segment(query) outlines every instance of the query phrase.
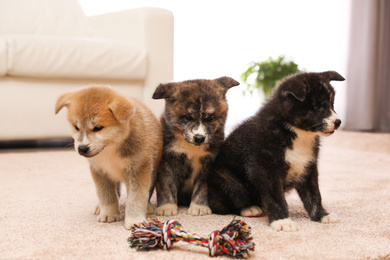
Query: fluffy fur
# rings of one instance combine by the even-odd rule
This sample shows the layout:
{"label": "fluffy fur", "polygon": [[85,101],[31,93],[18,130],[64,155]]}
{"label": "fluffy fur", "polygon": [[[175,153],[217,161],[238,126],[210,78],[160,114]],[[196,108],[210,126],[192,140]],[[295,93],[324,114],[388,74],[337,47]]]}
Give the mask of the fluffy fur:
{"label": "fluffy fur", "polygon": [[118,207],[118,198],[120,194],[120,182],[126,183],[127,197],[125,219],[125,226],[128,230],[133,224],[142,222],[145,218],[151,193],[153,191],[156,174],[155,170],[160,162],[162,150],[162,132],[160,123],[148,108],[135,98],[125,98],[108,87],[90,87],[78,91],[66,93],[59,97],[55,109],[56,114],[65,106],[68,110],[68,120],[71,126],[76,151],[81,155],[87,158],[95,185],[99,202],[94,213],[98,215],[98,222],[112,222],[120,220],[120,215]]}
{"label": "fluffy fur", "polygon": [[156,187],[158,207],[155,214],[168,216],[177,214],[177,204],[190,206],[188,212],[192,215],[200,215],[211,214],[207,199],[207,177],[212,163],[224,138],[224,129],[228,108],[225,96],[228,89],[240,83],[227,76],[213,80],[192,80],[174,83],[160,84],[153,95],[154,99],[165,99],[166,103],[164,112],[161,118],[164,139],[163,156],[160,166]]}
{"label": "fluffy fur", "polygon": [[289,219],[288,208],[284,194],[292,188],[296,189],[312,221],[337,222],[337,215],[329,214],[322,206],[318,180],[317,160],[319,151],[320,135],[327,136],[331,134],[340,126],[341,122],[333,108],[335,92],[330,84],[332,80],[345,80],[338,72],[329,71],[322,73],[302,73],[291,76],[282,81],[275,90],[272,96],[256,114],[242,124],[231,133],[222,146],[220,152],[215,161],[214,169],[209,178],[209,203],[213,213],[226,214],[231,213],[246,216],[260,216],[264,209],[268,214],[269,221],[272,228],[276,230],[292,231],[297,229],[297,224]]}

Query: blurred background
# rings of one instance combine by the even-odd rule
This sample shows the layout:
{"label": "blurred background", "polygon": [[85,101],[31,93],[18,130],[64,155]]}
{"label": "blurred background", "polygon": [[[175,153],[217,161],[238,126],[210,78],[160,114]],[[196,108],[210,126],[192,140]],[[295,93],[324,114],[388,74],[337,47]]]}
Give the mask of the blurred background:
{"label": "blurred background", "polygon": [[[190,79],[202,78],[211,79],[226,75],[240,81],[240,76],[247,68],[251,61],[259,62],[271,57],[276,58],[281,55],[297,64],[300,70],[316,72],[318,71],[335,70],[346,78],[347,68],[351,1],[347,0],[246,0],[240,1],[204,0],[190,1],[168,0],[79,0],[86,15],[89,16],[146,6],[158,7],[170,10],[174,16],[174,81],[180,81]],[[230,89],[227,96],[229,104],[229,114],[227,124],[228,131],[236,124],[254,113],[260,106],[264,99],[256,93],[242,95],[246,85],[242,84],[238,87]],[[346,102],[346,80],[342,82],[333,82],[337,92],[335,108],[341,119],[345,120]]]}
{"label": "blurred background", "polygon": [[[0,148],[4,147],[1,142],[66,138],[70,137],[64,111],[55,117],[52,110],[60,94],[91,84],[112,86],[123,94],[138,97],[157,115],[161,114],[165,101],[150,98],[159,82],[195,79],[212,79],[227,75],[241,82],[240,86],[230,89],[227,94],[229,110],[226,126],[227,135],[238,124],[256,112],[266,100],[263,91],[243,92],[261,77],[250,73],[252,66],[262,72],[281,77],[298,71],[317,72],[335,70],[347,80],[331,82],[336,91],[335,108],[342,121],[341,128],[348,131],[390,132],[390,0],[384,0],[224,0],[77,0],[15,0],[0,2],[0,106],[2,126],[0,130]],[[289,66],[285,67],[275,66],[281,56]],[[263,88],[277,84],[264,80]]]}

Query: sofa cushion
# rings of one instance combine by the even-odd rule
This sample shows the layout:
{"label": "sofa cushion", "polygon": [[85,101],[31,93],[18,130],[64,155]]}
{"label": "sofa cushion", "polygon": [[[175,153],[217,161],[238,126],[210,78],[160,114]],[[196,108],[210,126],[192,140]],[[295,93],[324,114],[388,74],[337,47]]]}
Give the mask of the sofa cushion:
{"label": "sofa cushion", "polygon": [[[15,76],[41,78],[58,78],[81,79],[106,79],[125,80],[142,79],[146,77],[147,61],[147,53],[145,49],[132,46],[126,43],[110,40],[89,38],[73,37],[47,36],[15,35],[0,37],[0,76],[2,67],[6,66],[6,70],[5,74],[8,76]],[[1,52],[1,44],[2,40],[6,42],[7,49]]]}
{"label": "sofa cushion", "polygon": [[76,0],[0,0],[0,34],[33,34],[56,35],[79,36],[89,36],[90,30],[88,22],[78,1]]}

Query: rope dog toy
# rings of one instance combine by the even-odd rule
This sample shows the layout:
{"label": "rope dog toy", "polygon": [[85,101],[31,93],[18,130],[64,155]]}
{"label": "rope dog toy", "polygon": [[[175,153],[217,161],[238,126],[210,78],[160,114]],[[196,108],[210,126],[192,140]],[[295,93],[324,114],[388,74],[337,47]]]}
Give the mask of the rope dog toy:
{"label": "rope dog toy", "polygon": [[131,248],[135,248],[139,251],[148,251],[154,249],[163,249],[170,250],[173,244],[179,241],[187,242],[196,245],[208,248],[209,250],[209,256],[229,255],[235,258],[245,258],[249,257],[249,251],[254,251],[255,244],[252,241],[252,237],[250,237],[251,228],[243,221],[233,219],[231,223],[220,231],[215,231],[210,234],[210,237],[205,237],[194,234],[189,234],[183,230],[182,226],[175,220],[170,220],[164,223],[163,223],[158,219],[150,219],[138,225],[134,225],[131,229],[131,235],[128,239],[128,242]]}

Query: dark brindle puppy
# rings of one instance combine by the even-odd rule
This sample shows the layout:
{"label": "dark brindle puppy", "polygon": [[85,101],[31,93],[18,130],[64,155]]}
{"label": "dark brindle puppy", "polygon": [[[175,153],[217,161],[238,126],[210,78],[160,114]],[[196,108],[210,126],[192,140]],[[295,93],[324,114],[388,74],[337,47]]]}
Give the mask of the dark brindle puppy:
{"label": "dark brindle puppy", "polygon": [[338,221],[336,214],[330,214],[323,208],[318,183],[318,175],[317,164],[319,149],[319,135],[326,136],[330,135],[342,124],[333,107],[335,92],[329,82],[333,80],[341,81],[345,79],[336,72],[331,71],[322,73],[303,73],[290,76],[280,83],[269,100],[259,112],[235,129],[223,144],[215,161],[215,168],[210,175],[209,182],[209,201],[210,207],[214,213],[226,214],[231,213],[246,216],[259,216],[264,209],[268,214],[269,221],[273,229],[288,231],[297,229],[297,225],[289,219],[288,208],[284,193],[292,188],[296,189],[312,221],[320,221],[326,223]]}
{"label": "dark brindle puppy", "polygon": [[192,215],[201,215],[212,214],[208,205],[207,176],[221,144],[224,139],[224,129],[228,108],[225,95],[229,88],[240,84],[230,77],[223,77],[213,80],[192,80],[174,83],[160,84],[153,95],[154,99],[165,99],[166,103],[164,112],[161,118],[163,130],[163,156],[160,166],[156,185],[158,206],[155,214],[168,216],[177,214],[177,204],[189,206],[188,213]]}

